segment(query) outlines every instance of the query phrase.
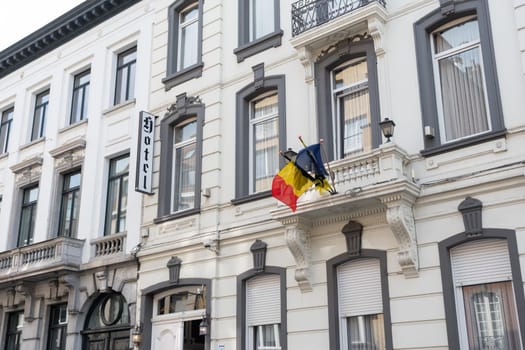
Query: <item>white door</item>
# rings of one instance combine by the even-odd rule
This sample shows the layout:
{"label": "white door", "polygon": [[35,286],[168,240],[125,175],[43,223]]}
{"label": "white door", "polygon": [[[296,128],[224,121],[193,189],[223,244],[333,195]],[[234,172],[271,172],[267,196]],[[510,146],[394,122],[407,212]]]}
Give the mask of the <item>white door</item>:
{"label": "white door", "polygon": [[183,323],[179,320],[164,320],[162,321],[153,322],[152,327],[152,350],[183,350]]}

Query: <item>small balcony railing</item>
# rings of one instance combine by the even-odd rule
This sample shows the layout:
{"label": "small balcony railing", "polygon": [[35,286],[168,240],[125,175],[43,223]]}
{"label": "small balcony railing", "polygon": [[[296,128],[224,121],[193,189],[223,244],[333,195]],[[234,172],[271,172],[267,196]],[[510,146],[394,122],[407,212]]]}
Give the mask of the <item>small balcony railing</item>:
{"label": "small balcony railing", "polygon": [[294,37],[306,31],[321,25],[334,19],[356,10],[369,4],[375,2],[380,3],[383,7],[387,6],[385,0],[299,0],[292,4],[292,34]]}
{"label": "small balcony railing", "polygon": [[41,272],[45,270],[50,270],[63,267],[73,268],[77,268],[81,265],[82,248],[85,241],[72,238],[64,237],[60,237],[23,247],[14,249],[0,253],[0,279],[7,276],[12,277],[24,273]]}
{"label": "small balcony railing", "polygon": [[118,233],[120,234],[115,234],[96,239],[91,241],[92,249],[92,257],[97,258],[112,256],[119,254],[123,254],[125,249],[126,243],[126,233]]}

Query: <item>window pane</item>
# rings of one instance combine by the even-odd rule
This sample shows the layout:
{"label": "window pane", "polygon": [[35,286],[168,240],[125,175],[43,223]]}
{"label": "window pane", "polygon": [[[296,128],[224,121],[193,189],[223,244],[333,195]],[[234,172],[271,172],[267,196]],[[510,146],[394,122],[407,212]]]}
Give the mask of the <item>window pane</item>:
{"label": "window pane", "polygon": [[334,89],[338,89],[351,86],[360,82],[368,81],[368,76],[367,63],[365,59],[363,59],[345,67],[338,69],[334,71]]}
{"label": "window pane", "polygon": [[198,15],[198,7],[194,7],[182,12],[180,16],[180,24],[184,24],[191,21],[192,20],[197,19]]}
{"label": "window pane", "polygon": [[467,324],[467,328],[469,348],[474,349],[487,350],[520,349],[520,332],[518,327],[515,302],[512,287],[511,281],[463,287],[463,294]]}
{"label": "window pane", "polygon": [[181,70],[192,65],[196,64],[198,60],[198,22],[195,22],[181,29],[181,37],[180,54],[180,60],[179,69]]}
{"label": "window pane", "polygon": [[129,156],[123,157],[111,160],[110,165],[106,214],[105,235],[126,231],[126,225],[127,199],[128,182],[129,160]]}
{"label": "window pane", "polygon": [[176,154],[175,156],[176,160],[175,165],[177,182],[176,191],[176,208],[173,209],[176,211],[192,208],[194,207],[195,191],[195,177],[196,155],[195,153],[196,149],[196,143],[192,143],[190,144],[176,149]]}
{"label": "window pane", "polygon": [[0,122],[0,154],[7,152],[8,148],[9,137],[11,124],[13,116],[14,110],[15,109],[11,108],[2,113],[2,116]]}
{"label": "window pane", "polygon": [[24,320],[22,311],[17,312],[13,312],[8,314],[7,324],[6,339],[6,344],[5,346],[6,350],[20,350],[21,336]]}
{"label": "window pane", "polygon": [[279,168],[278,135],[278,118],[272,118],[272,119],[261,122],[254,125],[255,143],[254,147],[255,151],[254,159],[255,167],[255,180],[256,178],[255,189],[256,192],[269,189],[274,175],[278,172]]}
{"label": "window pane", "polygon": [[89,95],[90,69],[75,76],[74,80],[74,84],[72,100],[72,104],[70,122],[72,124],[80,121],[86,118],[87,112],[87,103]]}
{"label": "window pane", "polygon": [[128,66],[125,66],[117,71],[116,84],[116,89],[115,104],[121,103],[125,101],[126,101],[127,86]]}
{"label": "window pane", "polygon": [[67,331],[67,304],[61,304],[52,306],[50,311],[49,334],[48,345],[47,349],[58,350],[65,350]]}
{"label": "window pane", "polygon": [[374,315],[370,315],[350,317],[347,320],[348,342],[348,348],[351,350],[372,350],[385,349],[384,330],[384,325],[383,314],[378,314]]}
{"label": "window pane", "polygon": [[274,17],[274,0],[250,0],[249,9],[249,17],[250,21],[249,25],[250,35],[250,41],[254,40],[263,36],[270,33],[274,32],[275,28]]}
{"label": "window pane", "polygon": [[469,50],[440,60],[439,67],[445,136],[448,141],[483,132],[489,130],[486,106],[485,101],[484,80],[479,46]]}
{"label": "window pane", "polygon": [[117,104],[122,103],[130,99],[134,98],[135,72],[136,66],[136,48],[133,48],[118,55],[117,66],[115,85],[115,96],[114,103]]}
{"label": "window pane", "polygon": [[175,131],[175,143],[178,143],[189,140],[195,137],[196,137],[196,130],[197,124],[196,122],[192,122],[176,128]]}
{"label": "window pane", "polygon": [[271,325],[263,325],[255,327],[255,337],[257,346],[256,347],[257,350],[276,350],[281,349],[279,336],[280,334],[280,324],[273,324]]}
{"label": "window pane", "polygon": [[129,75],[128,88],[128,92],[125,100],[129,100],[134,98],[135,81],[136,75],[136,71],[135,73],[136,68],[136,64],[134,63],[129,66]]}
{"label": "window pane", "polygon": [[479,34],[478,23],[475,19],[461,24],[434,34],[434,38],[435,48],[436,53],[442,52],[458,46],[479,40]]}

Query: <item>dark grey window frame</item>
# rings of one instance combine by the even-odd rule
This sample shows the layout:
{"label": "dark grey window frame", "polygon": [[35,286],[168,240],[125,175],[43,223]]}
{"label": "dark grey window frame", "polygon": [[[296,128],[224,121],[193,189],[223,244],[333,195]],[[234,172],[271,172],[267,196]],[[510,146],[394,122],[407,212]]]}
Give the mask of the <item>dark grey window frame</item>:
{"label": "dark grey window frame", "polygon": [[[124,64],[120,64],[121,58],[133,52],[137,55],[137,46],[133,46],[121,52],[117,56],[117,63],[115,75],[115,85],[114,98],[113,105],[121,104],[134,98],[134,96],[130,96],[130,82],[131,70],[134,69],[135,71],[135,77],[136,75],[137,59],[130,62]],[[126,77],[122,77],[123,80],[125,78],[126,82],[125,99],[121,102],[119,94],[117,94],[119,86],[118,81],[119,74],[122,74],[122,71],[128,67]],[[135,81],[132,82],[135,84]]]}
{"label": "dark grey window frame", "polygon": [[[249,159],[250,155],[247,145],[249,145],[250,109],[250,102],[259,96],[271,91],[277,91],[278,99],[279,127],[279,150],[286,150],[286,108],[285,75],[275,75],[262,78],[246,86],[236,93],[236,145],[235,194],[236,198],[231,201],[234,204],[239,204],[271,196],[271,190],[250,194],[249,184],[251,179],[245,174],[249,174]],[[281,156],[278,163],[281,169],[285,164],[284,160]]]}
{"label": "dark grey window frame", "polygon": [[[335,140],[333,133],[333,127],[334,119],[332,107],[332,102],[333,98],[331,84],[333,69],[347,61],[357,58],[366,57],[368,73],[368,84],[370,107],[372,146],[374,148],[378,148],[382,141],[381,131],[379,125],[381,120],[380,111],[380,104],[378,84],[377,61],[373,40],[370,38],[355,41],[351,40],[340,42],[334,50],[320,57],[315,63],[315,75],[316,97],[318,110],[317,115],[319,138],[326,140]],[[335,160],[334,150],[331,146],[326,148],[328,160]]]}
{"label": "dark grey window frame", "polygon": [[473,235],[463,232],[450,237],[438,243],[441,269],[441,276],[442,280],[448,341],[448,347],[460,349],[456,306],[450,256],[450,249],[458,245],[480,239],[502,239],[507,241],[512,274],[512,279],[515,299],[518,312],[518,322],[521,329],[521,342],[525,345],[525,304],[525,300],[516,235],[515,230],[487,228],[482,230],[479,235]]}
{"label": "dark grey window frame", "polygon": [[[163,222],[182,217],[200,213],[201,195],[202,148],[203,129],[205,113],[205,106],[202,102],[201,103],[187,104],[172,113],[168,114],[161,120],[160,131],[161,150],[160,161],[159,198],[158,207],[158,216],[155,220],[156,223]],[[190,209],[172,213],[172,183],[173,161],[173,147],[174,127],[188,119],[196,117],[197,124],[196,149],[195,188],[195,207]]]}
{"label": "dark grey window frame", "polygon": [[[67,303],[56,304],[50,305],[49,312],[49,321],[47,333],[47,349],[52,350],[56,349],[51,342],[52,339],[51,336],[52,331],[56,329],[62,329],[61,335],[61,339],[60,341],[61,345],[60,350],[65,349],[66,342],[67,336],[67,322],[63,324],[60,323],[60,308],[65,307],[67,312]],[[54,322],[58,320],[58,322]]]}
{"label": "dark grey window frame", "polygon": [[281,39],[283,35],[283,31],[280,27],[280,0],[274,0],[274,19],[275,27],[273,32],[252,41],[249,38],[249,13],[248,0],[238,0],[238,47],[233,51],[237,58],[237,62],[243,62],[246,58],[254,55],[272,47],[277,47],[281,45]]}
{"label": "dark grey window frame", "polygon": [[[89,89],[91,81],[91,70],[92,69],[88,68],[79,73],[74,76],[73,81],[73,88],[71,100],[71,107],[69,124],[72,125],[81,121],[87,118],[87,111],[86,90],[89,95]],[[78,90],[82,101],[81,105],[80,116],[80,120],[73,120],[74,103],[75,99],[75,94]],[[76,85],[78,80],[87,75],[89,75],[89,81],[86,83]]]}
{"label": "dark grey window frame", "polygon": [[[424,156],[429,156],[457,149],[500,137],[506,134],[503,117],[494,51],[488,5],[486,0],[466,0],[462,2],[455,2],[453,6],[454,11],[445,13],[439,8],[429,13],[414,24],[414,28],[420,97],[423,127],[428,126],[434,129],[434,136],[424,136],[424,150],[419,152]],[[469,15],[476,15],[478,21],[485,82],[487,88],[488,106],[490,117],[491,131],[486,133],[447,143],[441,145],[438,116],[430,36],[432,32],[444,24]]]}
{"label": "dark grey window frame", "polygon": [[330,350],[340,350],[339,321],[338,323],[339,312],[337,282],[337,267],[342,264],[354,260],[368,258],[378,259],[380,264],[381,284],[382,292],[385,345],[385,349],[393,349],[389,289],[387,267],[387,261],[386,252],[381,250],[366,249],[362,249],[358,252],[346,252],[330,259],[326,262],[327,272],[328,305]]}
{"label": "dark grey window frame", "polygon": [[[31,141],[36,140],[45,136],[45,132],[46,118],[48,110],[49,101],[50,95],[50,89],[47,89],[35,95],[35,103],[33,115],[33,122],[31,130]],[[35,123],[37,116],[37,112],[42,108],[42,113],[38,115],[39,121],[39,128],[37,136],[34,132],[35,127]],[[38,103],[39,98],[47,94],[48,100],[42,103]],[[39,118],[41,114],[41,119]]]}
{"label": "dark grey window frame", "polygon": [[265,266],[263,270],[257,269],[251,269],[237,276],[237,318],[236,322],[237,328],[237,349],[245,349],[246,339],[246,282],[251,278],[263,275],[279,275],[280,279],[281,315],[280,332],[281,350],[287,350],[287,304],[286,281],[286,268],[274,266]]}
{"label": "dark grey window frame", "polygon": [[[0,154],[2,154],[7,153],[9,142],[10,131],[14,113],[14,107],[10,107],[1,111],[0,120],[0,135],[2,135],[2,131],[6,130],[5,131],[5,139],[3,140],[0,139]],[[11,112],[11,118],[8,117]],[[4,119],[4,115],[5,117],[6,115],[5,120]]]}
{"label": "dark grey window frame", "polygon": [[[35,216],[33,217],[36,222],[36,218],[38,206],[38,201],[40,193],[39,182],[33,183],[20,189],[21,191],[20,206],[18,225],[17,234],[18,232],[16,243],[16,247],[22,247],[30,244],[30,236],[32,240],[34,237],[34,226],[28,234],[27,241],[28,241],[27,245],[21,242],[21,234],[23,213],[25,208],[30,208],[31,212],[31,217]],[[26,191],[28,191],[37,188],[38,190],[37,200],[31,202],[25,203],[24,199]]]}
{"label": "dark grey window frame", "polygon": [[210,279],[198,278],[185,278],[172,281],[166,281],[158,283],[142,290],[141,293],[141,304],[142,306],[140,319],[144,321],[143,328],[143,337],[144,341],[141,345],[141,350],[151,350],[151,319],[153,315],[153,302],[155,295],[171,289],[190,286],[200,286],[204,285],[206,288],[206,317],[208,321],[208,333],[205,339],[205,350],[210,350],[211,332],[212,325],[211,321],[212,282]]}
{"label": "dark grey window frame", "polygon": [[[81,183],[76,187],[72,189],[65,190],[64,188],[65,178],[78,173],[81,177],[82,182],[82,172],[80,168],[77,168],[62,174],[61,188],[60,195],[60,206],[58,226],[58,236],[61,237],[65,236],[63,231],[64,229],[62,220],[65,220],[62,216],[62,212],[64,204],[64,196],[69,193],[78,192],[78,203],[73,198],[73,205],[71,209],[72,213],[75,211],[75,208],[80,206],[81,198],[80,200],[81,187]],[[71,222],[70,225],[69,230],[70,234],[66,237],[71,237],[76,238],[78,231],[78,221],[75,228]],[[78,220],[78,216],[76,219]]]}
{"label": "dark grey window frame", "polygon": [[[104,236],[108,236],[114,234],[123,232],[120,228],[119,220],[117,217],[117,228],[116,232],[109,231],[112,224],[108,225],[109,206],[109,202],[108,201],[109,197],[110,185],[111,181],[119,181],[119,188],[117,210],[119,219],[121,214],[122,208],[122,195],[123,187],[122,185],[124,177],[128,176],[128,188],[125,189],[128,203],[129,203],[129,195],[128,191],[129,187],[129,171],[125,174],[111,175],[111,163],[127,157],[129,162],[130,154],[128,153],[123,154],[109,159],[108,176],[108,180],[106,192],[106,203],[104,219]],[[127,215],[127,207],[126,209],[126,217]],[[126,226],[127,224],[127,218],[126,220]]]}
{"label": "dark grey window frame", "polygon": [[[204,65],[202,61],[202,32],[203,10],[204,0],[178,0],[169,6],[168,11],[168,19],[169,23],[168,36],[167,68],[166,77],[162,79],[166,91],[177,85],[195,78],[201,77]],[[198,59],[197,63],[181,70],[177,70],[178,60],[177,62],[179,40],[178,36],[179,30],[179,17],[180,11],[194,3],[198,3],[198,44],[197,42],[198,51],[197,55]]]}

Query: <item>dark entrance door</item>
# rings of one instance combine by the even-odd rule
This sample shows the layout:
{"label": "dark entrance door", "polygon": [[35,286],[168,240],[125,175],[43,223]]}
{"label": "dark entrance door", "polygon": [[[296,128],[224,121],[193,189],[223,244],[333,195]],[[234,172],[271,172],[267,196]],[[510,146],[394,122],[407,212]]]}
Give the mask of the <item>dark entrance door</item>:
{"label": "dark entrance door", "polygon": [[109,332],[100,332],[85,334],[84,336],[85,350],[129,350],[130,333],[129,328],[125,330],[117,330]]}

